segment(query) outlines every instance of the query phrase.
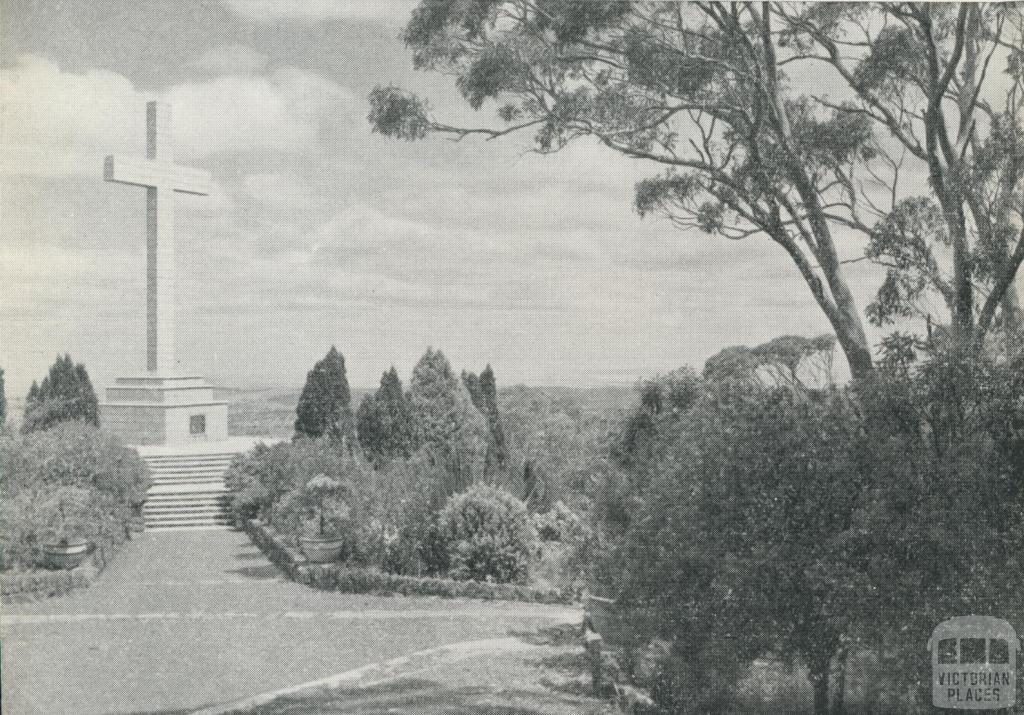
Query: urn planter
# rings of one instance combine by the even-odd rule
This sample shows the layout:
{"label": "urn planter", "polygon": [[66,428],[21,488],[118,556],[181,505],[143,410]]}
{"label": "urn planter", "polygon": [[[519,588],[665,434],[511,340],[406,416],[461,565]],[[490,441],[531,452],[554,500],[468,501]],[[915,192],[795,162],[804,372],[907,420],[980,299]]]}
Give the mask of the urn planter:
{"label": "urn planter", "polygon": [[67,542],[44,544],[43,549],[47,568],[57,570],[69,570],[77,567],[82,563],[89,551],[89,541],[82,539],[74,539]]}
{"label": "urn planter", "polygon": [[340,558],[344,549],[345,542],[344,538],[300,537],[300,547],[309,562],[319,564],[333,563]]}

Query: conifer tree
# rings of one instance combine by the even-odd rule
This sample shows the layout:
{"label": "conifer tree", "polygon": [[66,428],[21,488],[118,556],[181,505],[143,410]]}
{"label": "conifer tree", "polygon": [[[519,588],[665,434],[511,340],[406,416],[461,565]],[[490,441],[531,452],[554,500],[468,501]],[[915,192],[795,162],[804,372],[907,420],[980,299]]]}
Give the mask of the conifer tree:
{"label": "conifer tree", "polygon": [[366,455],[376,466],[380,466],[395,458],[406,458],[411,454],[413,445],[413,424],[409,406],[404,394],[401,381],[393,365],[390,370],[383,374],[377,392],[364,397],[357,412],[357,432],[360,443]]}
{"label": "conifer tree", "polygon": [[313,369],[309,372],[296,409],[295,436],[314,438],[326,435],[335,438],[353,438],[353,419],[350,403],[351,399],[343,357],[333,345],[324,358],[316,363]]}
{"label": "conifer tree", "polygon": [[474,373],[463,370],[461,376],[463,382],[470,396],[473,405],[483,414],[483,397],[481,391],[480,378]]}
{"label": "conifer tree", "polygon": [[41,385],[33,382],[27,398],[25,415],[21,430],[28,432],[48,429],[58,423],[76,420],[98,426],[99,422],[98,400],[84,365],[74,363],[67,353],[63,357],[58,356]]}
{"label": "conifer tree", "polygon": [[496,460],[499,466],[504,465],[508,458],[508,449],[507,442],[498,405],[495,375],[489,363],[480,376],[480,392],[483,405],[482,409],[478,407],[487,421],[494,444]]}
{"label": "conifer tree", "polygon": [[473,405],[484,418],[487,424],[491,439],[488,449],[488,466],[493,466],[500,469],[508,459],[508,449],[497,402],[496,385],[493,370],[489,364],[478,377],[475,373],[463,371],[462,379],[472,400]]}
{"label": "conifer tree", "polygon": [[468,391],[460,379],[455,376],[447,359],[441,351],[429,348],[414,368],[411,381],[409,401],[414,423],[417,446],[426,450],[435,464],[442,468],[448,481],[443,487],[448,494],[463,490],[471,484],[483,468],[488,441],[487,426],[483,417],[473,405]]}

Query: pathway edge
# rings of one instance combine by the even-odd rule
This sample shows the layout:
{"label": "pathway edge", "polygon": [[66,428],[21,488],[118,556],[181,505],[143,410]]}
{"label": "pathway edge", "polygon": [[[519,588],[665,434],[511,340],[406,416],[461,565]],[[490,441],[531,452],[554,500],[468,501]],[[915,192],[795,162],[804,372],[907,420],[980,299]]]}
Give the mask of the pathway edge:
{"label": "pathway edge", "polygon": [[324,689],[329,690],[345,686],[365,687],[379,684],[417,672],[417,662],[446,655],[451,663],[477,656],[540,649],[544,646],[528,643],[514,637],[501,637],[458,642],[419,651],[385,661],[369,664],[320,679],[267,692],[195,711],[191,715],[226,715],[230,713],[245,712],[266,704],[280,697],[291,695],[308,690]]}

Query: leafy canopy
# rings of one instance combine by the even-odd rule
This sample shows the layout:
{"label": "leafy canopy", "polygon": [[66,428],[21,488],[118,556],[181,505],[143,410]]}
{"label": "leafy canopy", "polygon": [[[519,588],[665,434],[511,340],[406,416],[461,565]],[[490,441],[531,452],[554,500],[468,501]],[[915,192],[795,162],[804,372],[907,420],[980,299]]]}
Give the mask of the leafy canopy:
{"label": "leafy canopy", "polygon": [[[637,185],[634,201],[638,213],[663,215],[679,227],[737,240],[765,234],[788,254],[830,323],[855,376],[873,369],[860,309],[848,286],[844,264],[862,245],[842,246],[853,231],[869,241],[867,256],[890,271],[867,316],[879,325],[924,314],[949,322],[958,342],[979,344],[993,327],[997,310],[1007,324],[1020,317],[1012,281],[1024,257],[1021,105],[1024,101],[1021,12],[1016,5],[596,2],[584,0],[422,0],[403,34],[417,68],[451,75],[469,105],[480,110],[493,101],[493,127],[454,126],[436,118],[429,102],[393,86],[377,86],[370,95],[370,121],[375,131],[404,140],[421,139],[431,133],[492,138],[530,131],[536,151],[552,152],[585,137],[661,171]],[[929,192],[906,181],[914,172],[928,174]],[[937,307],[924,302],[929,295],[942,298]]]}

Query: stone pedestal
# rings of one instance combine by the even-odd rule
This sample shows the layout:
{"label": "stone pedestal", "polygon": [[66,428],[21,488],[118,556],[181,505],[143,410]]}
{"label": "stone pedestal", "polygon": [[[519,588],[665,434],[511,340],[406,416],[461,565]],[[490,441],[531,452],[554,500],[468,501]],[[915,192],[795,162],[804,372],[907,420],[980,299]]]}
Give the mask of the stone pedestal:
{"label": "stone pedestal", "polygon": [[135,446],[152,445],[173,445],[223,441],[227,439],[227,402],[214,400],[213,387],[201,377],[152,374],[144,376],[117,378],[116,384],[107,388],[105,401],[100,404],[101,421],[104,428],[121,437],[126,444]]}

